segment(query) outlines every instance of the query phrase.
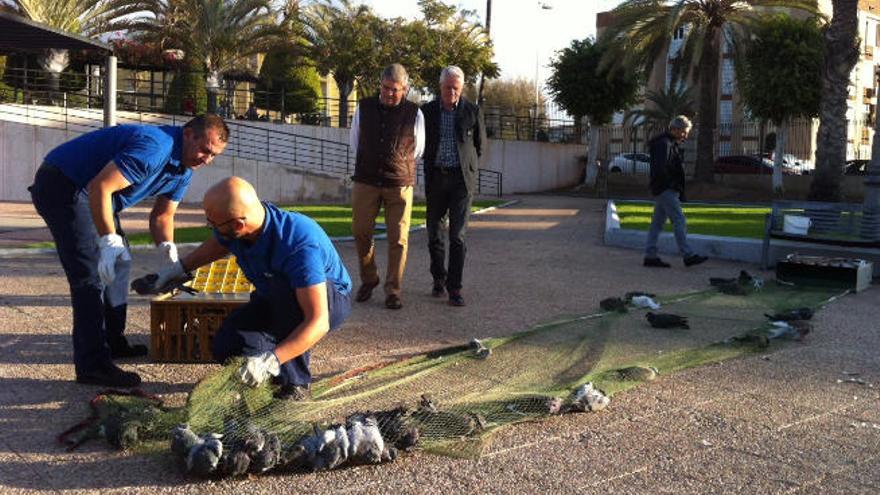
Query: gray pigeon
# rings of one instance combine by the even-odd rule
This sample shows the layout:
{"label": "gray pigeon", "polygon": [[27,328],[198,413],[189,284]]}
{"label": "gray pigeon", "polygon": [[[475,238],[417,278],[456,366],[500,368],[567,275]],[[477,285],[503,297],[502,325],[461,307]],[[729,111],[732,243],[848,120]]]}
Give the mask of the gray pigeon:
{"label": "gray pigeon", "polygon": [[626,303],[625,301],[618,297],[610,297],[600,301],[600,308],[606,311],[611,311],[624,313],[627,312]]}
{"label": "gray pigeon", "polygon": [[469,346],[474,352],[475,356],[479,359],[485,359],[490,356],[492,351],[483,344],[480,340],[474,338],[470,341]]}
{"label": "gray pigeon", "polygon": [[396,448],[408,452],[412,451],[417,445],[419,441],[420,435],[418,428],[414,427],[408,427],[402,433],[395,444]]}
{"label": "gray pigeon", "polygon": [[801,341],[812,329],[812,325],[807,321],[803,320],[791,320],[787,321],[772,321],[773,328],[768,336],[769,339],[778,339],[782,338]]}
{"label": "gray pigeon", "polygon": [[632,301],[633,298],[638,297],[644,297],[655,298],[656,294],[639,291],[632,291],[626,293],[624,297],[624,301],[628,302]]}
{"label": "gray pigeon", "polygon": [[325,431],[323,444],[319,452],[319,461],[315,463],[316,470],[330,470],[337,467],[347,460],[348,456],[349,441],[347,433],[342,425],[334,425]]}
{"label": "gray pigeon", "polygon": [[221,436],[216,434],[208,434],[201,437],[202,442],[194,446],[190,451],[186,459],[186,471],[203,477],[209,475],[215,471],[218,465],[223,452],[222,442],[220,440]]}
{"label": "gray pigeon", "polygon": [[138,437],[139,431],[142,426],[141,422],[131,420],[127,421],[118,416],[108,416],[103,423],[104,434],[109,443],[114,447],[121,450],[125,450],[134,447],[138,442]]}
{"label": "gray pigeon", "polygon": [[247,473],[251,463],[251,459],[249,455],[243,451],[239,450],[234,450],[230,451],[225,448],[219,464],[218,469],[224,476],[234,477],[243,475]]}
{"label": "gray pigeon", "polygon": [[659,373],[656,367],[634,366],[630,367],[619,369],[617,372],[621,379],[632,381],[651,381],[655,379]]}
{"label": "gray pigeon", "polygon": [[380,463],[382,460],[382,454],[385,449],[385,444],[382,436],[375,416],[357,413],[349,417],[346,423],[349,429],[349,455],[353,462],[372,464]]}
{"label": "gray pigeon", "polygon": [[797,308],[783,311],[773,314],[769,314],[765,313],[765,317],[772,321],[808,320],[810,320],[814,313],[812,309],[808,307]]}
{"label": "gray pigeon", "polygon": [[610,402],[610,398],[601,390],[594,387],[591,381],[577,388],[574,393],[574,401],[570,407],[570,410],[578,412],[585,412],[589,411],[593,412],[600,411],[606,408]]}
{"label": "gray pigeon", "polygon": [[685,317],[669,313],[660,313],[646,312],[646,318],[652,327],[665,329],[676,328],[689,329],[688,321],[687,317]]}
{"label": "gray pigeon", "polygon": [[264,443],[261,449],[250,456],[251,460],[250,465],[250,471],[256,473],[261,473],[269,470],[275,467],[280,462],[281,454],[281,443],[279,438],[275,433],[269,432],[263,432]]}
{"label": "gray pigeon", "polygon": [[563,402],[562,399],[555,397],[548,397],[545,402],[545,406],[547,414],[552,415],[560,414],[562,411]]}
{"label": "gray pigeon", "polygon": [[420,398],[419,406],[419,410],[423,412],[432,413],[437,413],[438,409],[432,400],[429,394],[422,394]]}
{"label": "gray pigeon", "polygon": [[187,456],[193,447],[203,441],[189,428],[188,424],[181,424],[172,429],[171,448],[172,452],[181,457]]}

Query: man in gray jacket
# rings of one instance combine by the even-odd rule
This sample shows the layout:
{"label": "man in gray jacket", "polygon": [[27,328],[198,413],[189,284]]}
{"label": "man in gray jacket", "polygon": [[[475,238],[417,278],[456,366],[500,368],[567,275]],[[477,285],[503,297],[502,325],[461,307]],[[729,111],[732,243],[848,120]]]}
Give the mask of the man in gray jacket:
{"label": "man in gray jacket", "polygon": [[[425,141],[424,170],[427,207],[427,226],[433,283],[432,296],[442,297],[445,289],[449,296],[448,303],[452,306],[465,306],[465,301],[461,294],[463,269],[466,250],[464,238],[473,196],[477,190],[479,160],[485,150],[486,140],[485,128],[479,107],[460,96],[465,78],[463,71],[455,66],[448,66],[442,72],[440,78],[440,97],[422,107],[425,120]],[[447,214],[449,218],[448,236],[449,252],[448,268],[446,262],[446,234],[442,220]]]}

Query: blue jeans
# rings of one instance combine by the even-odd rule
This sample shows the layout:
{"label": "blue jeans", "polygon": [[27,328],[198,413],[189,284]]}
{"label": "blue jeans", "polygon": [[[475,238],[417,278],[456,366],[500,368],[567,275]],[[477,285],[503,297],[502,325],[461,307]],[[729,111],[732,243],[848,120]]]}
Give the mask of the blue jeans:
{"label": "blue jeans", "polygon": [[[33,204],[50,229],[63,268],[69,284],[73,314],[73,340],[74,362],[77,375],[101,370],[112,361],[108,343],[122,336],[125,324],[130,263],[120,260],[116,263],[116,280],[108,287],[101,282],[97,270],[99,256],[98,237],[89,206],[87,193],[73,183],[55,167],[44,164],[36,173],[34,183],[30,188]],[[120,234],[118,217],[114,215],[117,230]]]}
{"label": "blue jeans", "polygon": [[672,222],[675,239],[680,253],[683,257],[692,256],[694,252],[687,243],[687,233],[686,220],[681,207],[679,191],[668,189],[653,198],[655,203],[650,227],[647,236],[645,258],[654,258],[658,256],[657,244],[659,236],[668,218]]}
{"label": "blue jeans", "polygon": [[[284,340],[305,318],[296,300],[294,291],[290,287],[285,279],[276,275],[273,279],[271,293],[268,297],[253,292],[248,303],[230,313],[221,326],[214,338],[212,351],[215,359],[221,363],[234,356],[251,356],[274,350],[278,343]],[[279,384],[307,385],[311,383],[311,375],[309,366],[310,350],[280,366]],[[339,327],[349,315],[351,311],[351,292],[340,293],[328,283],[328,299],[330,326],[331,331]]]}

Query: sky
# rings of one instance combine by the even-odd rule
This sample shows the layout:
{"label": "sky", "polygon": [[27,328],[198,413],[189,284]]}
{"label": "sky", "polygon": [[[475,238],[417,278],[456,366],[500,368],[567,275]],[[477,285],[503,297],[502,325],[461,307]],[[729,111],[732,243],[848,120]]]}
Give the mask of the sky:
{"label": "sky", "polygon": [[[491,34],[495,50],[495,60],[501,68],[501,78],[524,78],[534,81],[537,61],[538,79],[543,83],[551,72],[547,66],[556,51],[568,46],[572,40],[581,39],[595,34],[596,13],[612,9],[622,0],[547,0],[543,2],[532,0],[493,0],[492,5]],[[369,5],[381,16],[415,18],[420,15],[417,0],[364,0],[360,2]],[[475,11],[481,23],[485,24],[486,0],[443,0],[448,4]],[[541,8],[541,4],[548,5],[549,9]]]}

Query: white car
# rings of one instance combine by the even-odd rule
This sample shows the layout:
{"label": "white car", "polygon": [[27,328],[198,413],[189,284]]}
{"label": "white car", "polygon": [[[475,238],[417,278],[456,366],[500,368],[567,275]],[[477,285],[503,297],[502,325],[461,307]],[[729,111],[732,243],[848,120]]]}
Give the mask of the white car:
{"label": "white car", "polygon": [[609,171],[612,173],[620,173],[628,175],[641,174],[646,175],[650,173],[650,158],[648,154],[642,153],[626,153],[614,157],[609,164]]}

